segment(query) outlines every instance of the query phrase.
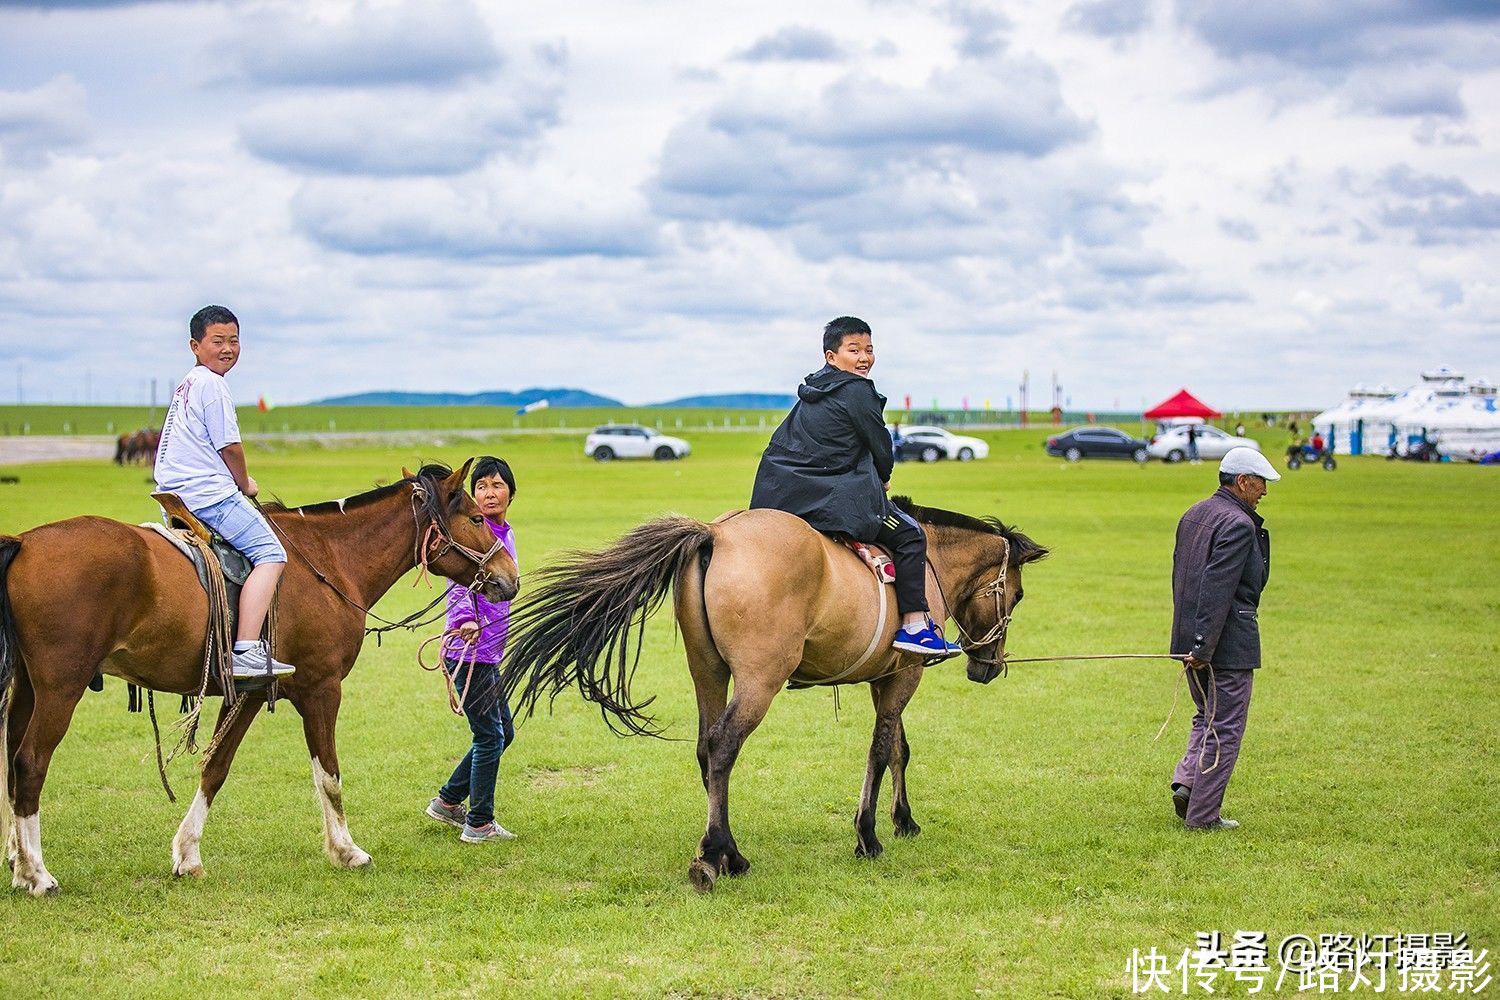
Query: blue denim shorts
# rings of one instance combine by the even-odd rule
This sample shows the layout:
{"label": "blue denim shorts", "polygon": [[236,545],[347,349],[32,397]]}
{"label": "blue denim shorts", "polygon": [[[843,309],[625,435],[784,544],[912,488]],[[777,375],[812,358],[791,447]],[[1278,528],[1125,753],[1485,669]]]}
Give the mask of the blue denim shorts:
{"label": "blue denim shorts", "polygon": [[244,494],[236,494],[193,513],[202,521],[246,555],[255,566],[264,563],[287,563],[287,557],[284,549],[265,519]]}

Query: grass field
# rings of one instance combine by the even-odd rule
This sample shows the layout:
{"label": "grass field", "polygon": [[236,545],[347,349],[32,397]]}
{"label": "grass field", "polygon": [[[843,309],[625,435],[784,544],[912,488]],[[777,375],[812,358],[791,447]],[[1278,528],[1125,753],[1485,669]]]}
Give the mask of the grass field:
{"label": "grass field", "polygon": [[[1116,997],[1129,994],[1124,968],[1133,948],[1180,955],[1199,931],[1264,930],[1273,946],[1288,934],[1469,931],[1475,949],[1500,947],[1496,655],[1500,650],[1500,476],[1479,467],[1345,460],[1336,472],[1289,473],[1261,506],[1274,537],[1273,573],[1261,616],[1265,645],[1245,746],[1224,810],[1245,824],[1232,834],[1187,834],[1173,816],[1166,785],[1188,724],[1182,705],[1161,742],[1151,740],[1172,702],[1177,675],[1168,663],[1022,664],[986,688],[965,681],[961,666],[933,668],[907,712],[912,806],[923,835],[898,841],[882,815],[883,858],[855,860],[852,823],[873,717],[864,691],[846,687],[839,710],[826,689],[786,693],[742,752],[733,787],[734,831],[754,870],[699,897],[684,876],[705,812],[692,743],[617,738],[575,697],[526,722],[502,760],[497,813],[521,840],[470,848],[420,813],[467,744],[467,727],[447,711],[439,681],[415,668],[413,635],[368,645],[347,685],[340,730],[346,805],[355,839],[376,858],[373,871],[337,872],[325,860],[300,725],[289,706],[257,722],[210,817],[203,846],[206,880],[173,881],[168,846],[194,782],[192,761],[172,769],[183,805],[169,806],[157,784],[146,718],[125,713],[123,684],[86,696],[54,761],[42,808],[47,863],[64,887],[56,899],[0,898],[0,981],[5,996],[485,996],[535,995]],[[1062,463],[1040,455],[1040,433],[1000,433],[988,462],[899,467],[894,486],[925,503],[1013,520],[1055,553],[1026,572],[1027,599],[1010,630],[1014,655],[1163,650],[1169,625],[1170,555],[1176,517],[1214,486],[1213,466]],[[666,510],[708,518],[746,501],[762,435],[706,434],[687,462],[592,464],[572,436],[518,435],[483,445],[511,459],[521,486],[513,510],[524,571],[565,547],[598,545]],[[137,522],[153,516],[142,472],[99,463],[0,469],[21,482],[0,487],[0,532],[89,511]],[[251,471],[291,503],[348,495],[423,459],[461,460],[465,453],[311,451],[251,449]],[[677,737],[693,736],[692,689],[667,616],[653,622],[638,683]],[[428,598],[401,583],[380,610],[397,615]]]}
{"label": "grass field", "polygon": [[[603,423],[639,423],[668,432],[711,428],[721,430],[770,430],[780,419],[783,412],[763,409],[622,407],[545,409],[522,415],[509,408],[476,406],[284,406],[262,413],[254,405],[237,408],[242,431],[248,435],[302,433],[469,430],[554,429],[581,432]],[[116,434],[159,423],[164,410],[125,406],[0,405],[0,435]],[[996,425],[1016,421],[1016,413],[978,412],[952,415],[955,424],[972,420]],[[1104,423],[1117,416],[1116,425],[1137,434],[1148,428],[1135,416],[1103,415],[1098,418]],[[1051,417],[1039,411],[1030,415],[1032,425],[1045,429]],[[1068,424],[1083,423],[1083,415],[1069,413]],[[888,416],[894,421],[903,415],[893,407]]]}

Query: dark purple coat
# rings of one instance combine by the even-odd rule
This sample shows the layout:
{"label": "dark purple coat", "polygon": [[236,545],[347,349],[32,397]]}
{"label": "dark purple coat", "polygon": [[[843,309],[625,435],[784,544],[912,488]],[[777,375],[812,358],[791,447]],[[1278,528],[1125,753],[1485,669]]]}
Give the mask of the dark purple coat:
{"label": "dark purple coat", "polygon": [[1260,597],[1270,574],[1270,539],[1262,518],[1225,488],[1189,508],[1178,525],[1173,562],[1173,587],[1174,609],[1171,652],[1190,653],[1220,669],[1257,669],[1261,664],[1257,616]]}

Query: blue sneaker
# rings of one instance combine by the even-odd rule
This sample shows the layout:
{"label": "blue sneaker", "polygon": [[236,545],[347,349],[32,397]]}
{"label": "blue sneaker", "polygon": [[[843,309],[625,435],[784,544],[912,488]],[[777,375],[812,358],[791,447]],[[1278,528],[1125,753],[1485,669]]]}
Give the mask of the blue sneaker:
{"label": "blue sneaker", "polygon": [[923,656],[934,662],[956,656],[963,652],[961,646],[947,641],[929,619],[920,630],[914,633],[907,631],[904,627],[898,628],[892,647],[900,651]]}

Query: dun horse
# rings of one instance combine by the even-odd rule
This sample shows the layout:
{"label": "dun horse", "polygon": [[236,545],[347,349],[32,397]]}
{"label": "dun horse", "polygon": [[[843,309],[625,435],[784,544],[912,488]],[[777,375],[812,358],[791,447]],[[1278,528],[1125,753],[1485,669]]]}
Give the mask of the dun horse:
{"label": "dun horse", "polygon": [[[719,875],[743,875],[750,867],[729,829],[729,775],[744,742],[789,682],[812,685],[869,683],[877,715],[855,824],[858,856],[876,857],[883,851],[875,830],[877,795],[887,767],[892,773],[892,816],[897,837],[920,833],[907,801],[905,773],[910,754],[901,715],[923,676],[920,659],[890,649],[898,619],[894,603],[859,557],[794,516],[769,509],[726,514],[711,524],[677,516],[643,524],[604,552],[579,554],[543,574],[544,583],[512,618],[504,685],[527,713],[571,684],[598,706],[609,725],[639,734],[658,734],[643,702],[633,700],[629,687],[640,652],[640,630],[671,588],[699,708],[697,756],[708,799],[707,828],[688,873],[699,890],[711,890]],[[953,616],[964,639],[969,679],[988,684],[1002,669],[1007,626],[1022,592],[1021,567],[1046,555],[1048,550],[998,521],[920,507],[901,497],[897,502],[923,525],[929,544],[928,598],[936,621]]]}
{"label": "dun horse", "polygon": [[[172,544],[153,531],[97,517],[81,517],[38,527],[17,537],[0,536],[0,726],[5,732],[6,772],[14,821],[7,843],[14,884],[37,896],[58,890],[42,859],[38,803],[50,761],[91,678],[100,670],[143,687],[165,692],[196,693],[202,681],[208,603],[191,564]],[[456,473],[435,464],[360,496],[293,509],[267,507],[268,517],[288,549],[289,563],[282,579],[275,637],[276,654],[298,668],[279,688],[301,716],[324,826],[325,848],[334,864],[353,869],[372,860],[351,838],[344,814],[335,733],[342,684],[361,650],[366,611],[416,564],[501,600],[512,598],[519,586],[517,566],[488,530],[473,499],[463,489],[469,463]],[[207,815],[241,741],[265,699],[249,692],[236,713],[221,710],[216,730],[229,723],[203,765],[199,789],[171,845],[174,875],[203,875],[199,846]]]}

